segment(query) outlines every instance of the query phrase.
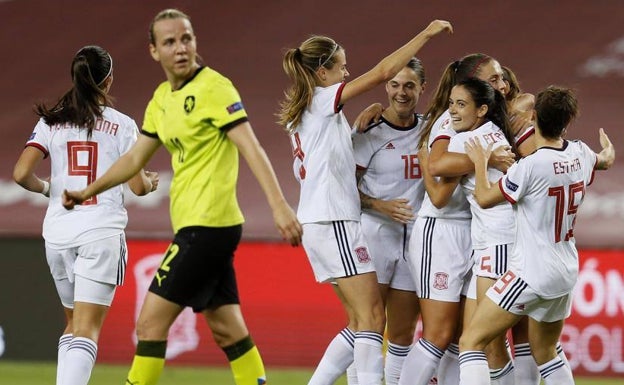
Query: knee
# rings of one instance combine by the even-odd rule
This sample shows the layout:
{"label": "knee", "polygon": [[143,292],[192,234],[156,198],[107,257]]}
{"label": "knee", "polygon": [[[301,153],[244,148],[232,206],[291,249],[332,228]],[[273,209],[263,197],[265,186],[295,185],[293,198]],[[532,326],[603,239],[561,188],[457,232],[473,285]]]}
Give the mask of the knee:
{"label": "knee", "polygon": [[455,328],[434,328],[434,330],[429,329],[427,332],[427,328],[424,328],[423,333],[423,338],[430,342],[440,349],[445,350],[452,341],[455,336]]}
{"label": "knee", "polygon": [[153,340],[157,341],[166,340],[168,335],[168,328],[160,325],[152,319],[143,318],[139,317],[137,321],[136,328],[136,335],[138,340]]}
{"label": "knee", "polygon": [[461,336],[459,340],[459,347],[460,351],[485,351],[486,343],[479,339],[475,333],[470,330],[466,330]]}

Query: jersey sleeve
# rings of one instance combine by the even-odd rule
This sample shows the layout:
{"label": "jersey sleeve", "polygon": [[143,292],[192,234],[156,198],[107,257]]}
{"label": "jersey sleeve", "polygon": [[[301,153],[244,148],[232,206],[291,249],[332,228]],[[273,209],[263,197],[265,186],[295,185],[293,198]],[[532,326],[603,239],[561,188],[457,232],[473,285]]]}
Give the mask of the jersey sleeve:
{"label": "jersey sleeve", "polygon": [[136,123],[133,119],[129,118],[123,122],[125,126],[124,131],[125,135],[121,138],[120,147],[120,155],[127,153],[137,140],[139,131]]}
{"label": "jersey sleeve", "polygon": [[582,153],[584,176],[585,185],[589,186],[593,181],[595,173],[595,167],[598,161],[597,154],[587,145],[583,141],[578,141]]}
{"label": "jersey sleeve", "polygon": [[530,184],[529,180],[530,174],[530,170],[529,163],[522,160],[516,163],[515,163],[508,169],[506,174],[499,180],[499,187],[506,200],[513,204],[519,201],[525,194]]}
{"label": "jersey sleeve", "polygon": [[464,144],[468,136],[464,135],[459,135],[459,134],[450,137],[450,141],[448,147],[448,152],[463,153],[465,153]]}
{"label": "jersey sleeve", "polygon": [[325,88],[316,89],[310,108],[313,114],[318,114],[324,116],[330,116],[340,112],[343,106],[338,104],[340,100],[342,92],[346,83],[338,83]]}
{"label": "jersey sleeve", "polygon": [[214,82],[206,93],[206,101],[201,108],[205,109],[204,116],[209,116],[212,120],[212,125],[222,130],[228,130],[239,124],[248,120],[247,114],[244,108],[240,95],[232,83],[226,78],[222,77]]}
{"label": "jersey sleeve", "polygon": [[162,111],[162,110],[156,98],[156,92],[154,96],[150,101],[147,106],[145,111],[143,125],[141,133],[153,138],[158,138],[157,127],[158,127],[156,123],[158,120],[156,115]]}
{"label": "jersey sleeve", "polygon": [[356,163],[357,167],[365,169],[368,168],[370,161],[374,154],[374,150],[373,145],[371,142],[371,135],[368,133],[356,133],[352,138],[353,145],[354,151],[354,156]]}
{"label": "jersey sleeve", "polygon": [[25,146],[31,146],[37,148],[44,153],[44,158],[47,158],[49,155],[49,140],[50,128],[41,118],[34,128],[34,129],[27,141]]}

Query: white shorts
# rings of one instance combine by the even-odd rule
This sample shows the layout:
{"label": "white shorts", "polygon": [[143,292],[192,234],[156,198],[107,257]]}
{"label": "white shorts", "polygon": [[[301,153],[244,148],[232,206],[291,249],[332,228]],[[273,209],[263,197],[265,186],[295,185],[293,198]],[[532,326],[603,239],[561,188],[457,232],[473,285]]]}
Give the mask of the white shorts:
{"label": "white shorts", "polygon": [[127,250],[125,235],[121,234],[96,241],[83,245],[66,249],[54,249],[46,245],[46,256],[51,274],[55,282],[61,301],[65,307],[73,308],[73,302],[77,301],[109,305],[117,285],[123,284],[127,261]]}
{"label": "white shorts", "polygon": [[412,274],[415,278],[416,292],[419,298],[450,302],[459,302],[461,295],[466,293],[470,279],[473,262],[471,254],[470,220],[446,219],[427,217],[417,217],[409,243],[409,263]]}
{"label": "white shorts", "polygon": [[477,291],[476,287],[477,277],[482,277],[494,279],[500,278],[507,270],[509,258],[508,257],[513,244],[494,245],[484,249],[477,249],[473,250],[473,255],[474,265],[472,271],[472,277],[470,281],[466,295],[467,298],[477,300]]}
{"label": "white shorts", "polygon": [[569,293],[561,297],[550,299],[546,299],[541,297],[519,276],[511,270],[508,270],[493,286],[489,288],[486,294],[492,301],[505,310],[514,314],[521,315],[526,315],[540,322],[553,322],[562,320],[566,318],[571,314],[572,298],[572,294]]}
{"label": "white shorts", "polygon": [[475,267],[473,272],[476,276],[494,279],[500,278],[508,269],[508,254],[509,256],[513,245],[513,243],[491,246],[484,249],[474,249],[474,259]]}
{"label": "white shorts", "polygon": [[303,233],[302,242],[316,279],[319,282],[330,282],[338,278],[347,277],[375,271],[374,265],[371,259],[367,243],[362,233],[360,222],[352,221],[333,221],[303,224]]}
{"label": "white shorts", "polygon": [[394,289],[409,291],[415,291],[415,285],[407,263],[407,248],[412,226],[393,221],[385,221],[373,216],[363,213],[361,219],[361,223],[362,231],[366,238],[377,275],[378,282],[382,284],[387,284]]}

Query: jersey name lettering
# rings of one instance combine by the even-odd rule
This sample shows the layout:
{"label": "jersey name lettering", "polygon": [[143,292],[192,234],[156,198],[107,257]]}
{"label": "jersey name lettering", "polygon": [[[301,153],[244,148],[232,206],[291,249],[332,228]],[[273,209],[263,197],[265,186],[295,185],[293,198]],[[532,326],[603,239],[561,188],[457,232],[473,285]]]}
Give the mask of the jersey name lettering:
{"label": "jersey name lettering", "polygon": [[566,161],[554,162],[553,164],[554,174],[564,174],[573,172],[581,170],[581,165],[580,161],[577,157],[576,159],[570,161]]}

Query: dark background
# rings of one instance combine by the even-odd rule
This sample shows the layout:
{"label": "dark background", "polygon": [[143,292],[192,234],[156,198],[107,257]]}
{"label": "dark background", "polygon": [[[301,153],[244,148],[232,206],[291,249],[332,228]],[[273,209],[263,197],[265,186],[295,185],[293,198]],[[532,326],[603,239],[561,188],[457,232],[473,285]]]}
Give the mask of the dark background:
{"label": "dark background", "polygon": [[[519,2],[473,0],[469,2],[433,1],[256,1],[242,0],[234,2],[196,1],[139,1],[15,0],[0,2],[2,62],[0,104],[0,236],[39,236],[46,200],[23,190],[11,180],[12,168],[36,121],[31,108],[36,101],[52,102],[70,87],[69,68],[72,57],[82,45],[97,44],[109,50],[115,61],[113,90],[117,108],[133,117],[141,126],[144,108],[157,84],[165,78],[161,69],[148,54],[147,28],[153,16],[164,7],[178,7],[191,16],[198,40],[198,51],[208,65],[228,76],[239,89],[255,130],[270,157],[290,204],[297,206],[298,185],[292,174],[290,147],[286,135],[274,122],[278,103],[288,83],[280,65],[284,49],[296,46],[311,34],[328,34],[346,48],[348,67],[353,77],[361,74],[425,27],[434,18],[450,19],[455,29],[455,35],[435,37],[420,53],[428,74],[428,89],[419,105],[422,111],[446,64],[468,53],[483,52],[493,56],[516,72],[525,90],[533,93],[550,84],[565,85],[577,89],[583,115],[568,129],[570,138],[580,138],[599,150],[597,129],[604,126],[619,150],[622,142],[622,88],[624,77],[624,3],[620,1],[552,1],[530,0]],[[596,247],[623,247],[622,226],[624,211],[622,193],[624,171],[618,159],[613,170],[600,175],[587,195],[576,230],[577,241],[582,245]],[[160,150],[148,167],[164,174],[161,191],[145,198],[128,197],[130,220],[128,231],[130,237],[170,238],[167,191],[169,160],[165,150]],[[272,218],[262,192],[247,167],[242,165],[238,195],[246,218],[245,239],[277,239]],[[344,110],[352,121],[361,108],[372,102],[385,100],[384,88],[380,88],[348,104]],[[46,177],[48,172],[44,164],[39,173]]]}

